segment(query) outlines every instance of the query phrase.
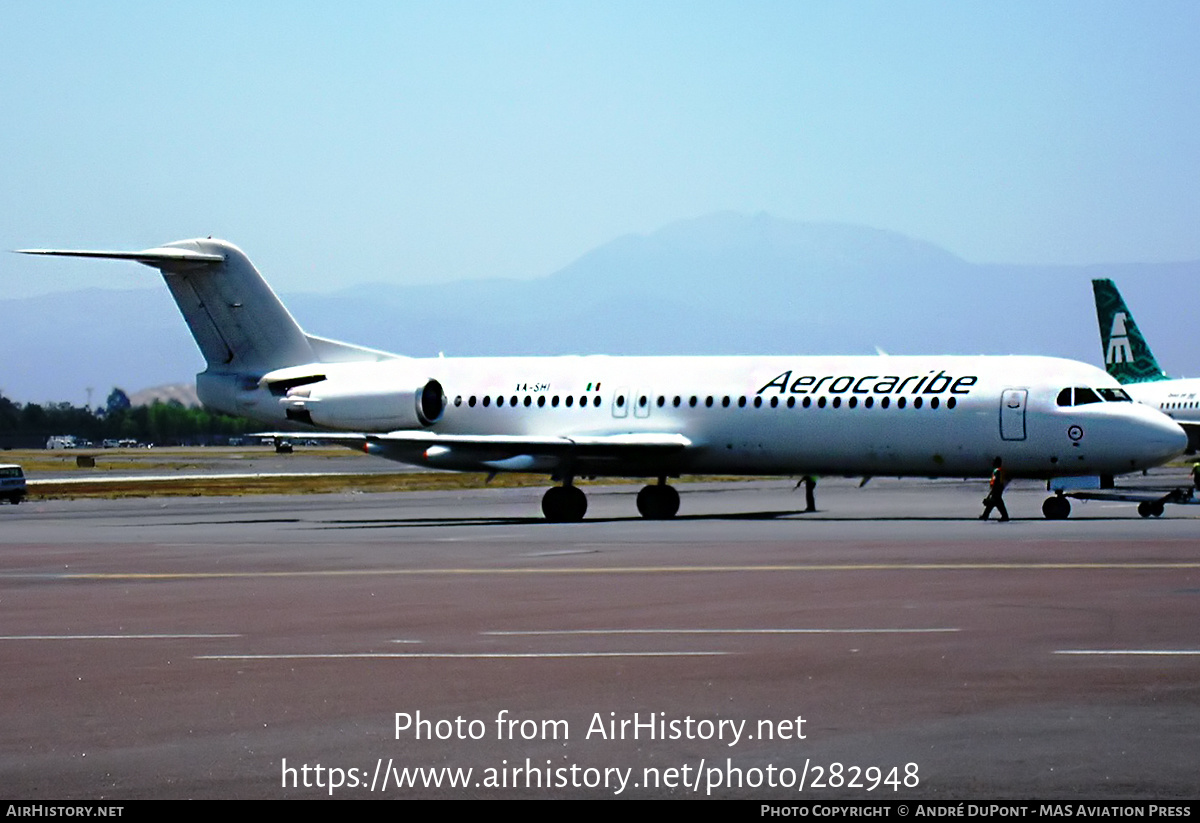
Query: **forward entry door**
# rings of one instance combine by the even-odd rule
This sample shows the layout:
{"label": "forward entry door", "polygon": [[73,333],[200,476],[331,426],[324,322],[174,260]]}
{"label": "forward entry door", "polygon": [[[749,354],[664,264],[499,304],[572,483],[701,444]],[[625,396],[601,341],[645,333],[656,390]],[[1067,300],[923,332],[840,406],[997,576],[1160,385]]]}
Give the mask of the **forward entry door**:
{"label": "forward entry door", "polygon": [[1000,432],[1003,440],[1018,441],[1026,439],[1025,414],[1026,408],[1027,390],[1021,389],[1007,389],[1002,393],[1000,413]]}

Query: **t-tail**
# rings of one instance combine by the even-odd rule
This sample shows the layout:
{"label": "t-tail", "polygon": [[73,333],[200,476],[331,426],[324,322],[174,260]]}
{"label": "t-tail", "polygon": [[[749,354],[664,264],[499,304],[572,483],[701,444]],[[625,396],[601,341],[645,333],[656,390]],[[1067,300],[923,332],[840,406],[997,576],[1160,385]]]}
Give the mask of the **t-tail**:
{"label": "t-tail", "polygon": [[1147,382],[1169,379],[1158,364],[1113,281],[1109,279],[1093,279],[1093,286],[1098,322],[1106,369],[1109,374],[1123,384]]}
{"label": "t-tail", "polygon": [[[158,269],[171,292],[208,366],[197,378],[198,395],[207,406],[232,413],[247,413],[260,418],[274,416],[253,413],[261,401],[259,388],[274,388],[277,395],[291,385],[325,379],[315,373],[325,364],[365,363],[401,359],[391,354],[306,334],[243,252],[228,242],[208,238],[179,241],[139,252],[84,250],[20,250],[28,254],[130,260]],[[281,372],[296,375],[286,380],[271,381],[270,375]],[[265,387],[263,378],[273,383]]]}

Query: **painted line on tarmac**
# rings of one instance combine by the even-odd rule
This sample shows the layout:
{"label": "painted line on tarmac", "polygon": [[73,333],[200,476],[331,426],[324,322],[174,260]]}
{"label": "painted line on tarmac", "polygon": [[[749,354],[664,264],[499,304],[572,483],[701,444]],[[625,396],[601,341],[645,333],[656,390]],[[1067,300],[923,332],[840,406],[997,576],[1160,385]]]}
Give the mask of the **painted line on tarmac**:
{"label": "painted line on tarmac", "polygon": [[823,634],[911,634],[960,632],[961,628],[773,628],[751,629],[688,629],[642,628],[638,629],[601,629],[485,631],[480,634],[488,636],[574,636],[641,635],[800,635]]}
{"label": "painted line on tarmac", "polygon": [[721,651],[645,651],[637,652],[508,653],[344,653],[248,654],[200,655],[193,658],[200,660],[328,660],[361,659],[545,659],[590,658],[665,657],[701,657],[724,656],[732,653]]}
{"label": "painted line on tarmac", "polygon": [[119,634],[115,635],[18,635],[0,636],[0,641],[37,641],[60,640],[76,641],[93,640],[130,640],[225,639],[241,638],[242,634]]}
{"label": "painted line on tarmac", "polygon": [[767,573],[795,572],[946,571],[1157,571],[1200,569],[1200,561],[1181,562],[955,563],[915,563],[776,565],[560,567],[391,569],[336,569],[301,571],[186,572],[156,573],[148,572],[0,573],[0,580],[82,580],[105,581],[145,580],[244,579],[456,575],[483,576],[526,575],[614,575],[670,573],[729,573],[734,572]]}
{"label": "painted line on tarmac", "polygon": [[1200,656],[1200,650],[1194,649],[1123,649],[1111,650],[1089,649],[1075,649],[1073,650],[1058,650],[1053,653],[1059,655],[1084,656]]}

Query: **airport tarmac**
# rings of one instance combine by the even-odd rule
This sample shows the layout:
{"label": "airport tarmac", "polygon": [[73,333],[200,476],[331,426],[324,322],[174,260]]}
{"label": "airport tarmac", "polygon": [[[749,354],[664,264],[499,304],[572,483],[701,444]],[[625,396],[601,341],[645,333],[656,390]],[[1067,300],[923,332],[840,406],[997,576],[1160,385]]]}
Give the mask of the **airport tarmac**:
{"label": "airport tarmac", "polygon": [[827,479],[818,485],[818,513],[802,514],[803,496],[789,481],[688,484],[678,520],[654,523],[635,517],[636,486],[590,487],[588,520],[577,525],[540,522],[538,489],[220,498],[42,501],[0,508],[0,604],[6,721],[0,740],[0,783],[12,799],[486,797],[987,798],[1179,798],[1200,794],[1200,506],[1169,506],[1163,519],[1140,519],[1130,503],[1076,502],[1070,521],[1043,521],[1039,484],[1016,482],[1005,496],[1014,521],[980,523],[982,482]]}

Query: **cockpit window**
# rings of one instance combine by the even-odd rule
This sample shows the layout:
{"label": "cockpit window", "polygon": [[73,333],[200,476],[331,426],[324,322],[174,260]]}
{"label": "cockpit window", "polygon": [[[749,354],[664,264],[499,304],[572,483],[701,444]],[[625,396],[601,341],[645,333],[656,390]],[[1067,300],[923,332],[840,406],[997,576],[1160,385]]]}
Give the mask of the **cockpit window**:
{"label": "cockpit window", "polygon": [[1130,401],[1128,396],[1122,389],[1105,389],[1095,390],[1086,387],[1062,388],[1057,397],[1057,406],[1077,406],[1102,402],[1103,400],[1114,401]]}
{"label": "cockpit window", "polygon": [[1102,388],[1097,390],[1103,399],[1110,402],[1132,402],[1131,398],[1123,389],[1117,388]]}

